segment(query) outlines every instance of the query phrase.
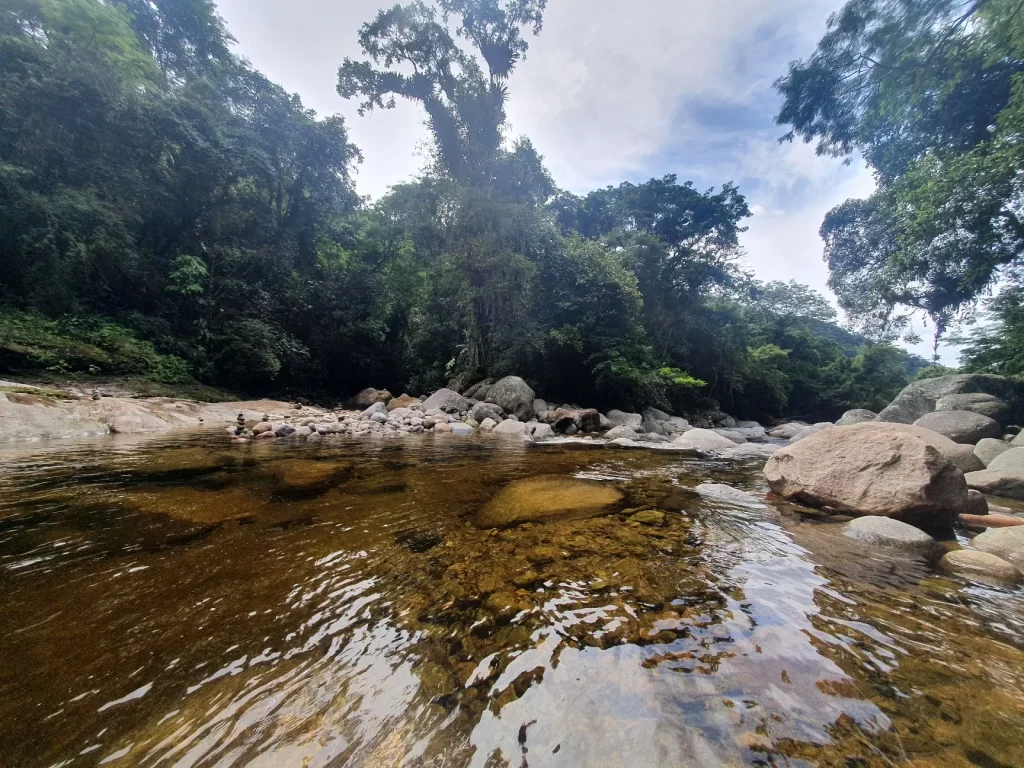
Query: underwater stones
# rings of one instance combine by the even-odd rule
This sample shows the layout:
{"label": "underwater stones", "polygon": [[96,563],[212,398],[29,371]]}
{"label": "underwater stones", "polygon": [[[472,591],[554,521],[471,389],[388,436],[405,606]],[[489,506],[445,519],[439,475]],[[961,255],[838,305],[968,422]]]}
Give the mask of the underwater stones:
{"label": "underwater stones", "polygon": [[766,459],[777,451],[783,446],[771,443],[748,443],[741,445],[737,445],[721,454],[725,457],[738,460],[755,459]]}
{"label": "underwater stones", "polygon": [[973,580],[1000,586],[1012,586],[1020,583],[1024,575],[1012,564],[993,554],[982,551],[970,550],[958,550],[946,553],[940,563],[940,569]]}
{"label": "underwater stones", "polygon": [[555,475],[548,475],[515,481],[507,485],[481,509],[473,521],[476,526],[484,528],[508,527],[527,522],[543,522],[551,520],[580,519],[599,515],[623,500],[623,494],[617,488],[597,482]]}
{"label": "underwater stones", "polygon": [[967,503],[967,486],[962,472],[921,434],[903,425],[870,422],[844,427],[831,427],[776,452],[767,462],[765,475],[771,489],[785,498],[814,507],[852,514],[893,517],[929,530],[947,528]]}
{"label": "underwater stones", "polygon": [[636,512],[629,517],[630,521],[649,526],[663,526],[665,522],[665,513],[659,510],[649,509]]}
{"label": "underwater stones", "polygon": [[876,420],[878,415],[874,412],[866,409],[853,409],[845,412],[835,424],[838,426],[847,426]]}
{"label": "underwater stones", "polygon": [[693,490],[702,497],[714,501],[764,509],[764,504],[754,496],[746,492],[728,485],[716,483],[703,483]]}
{"label": "underwater stones", "polygon": [[882,517],[862,517],[849,522],[842,531],[845,536],[870,544],[884,546],[926,556],[934,550],[936,543],[928,534],[913,526],[894,519]]}
{"label": "underwater stones", "polygon": [[324,493],[352,476],[352,465],[348,463],[341,463],[325,461],[310,461],[306,459],[287,459],[270,463],[267,468],[274,481],[271,494],[274,499],[297,499],[314,498]]}

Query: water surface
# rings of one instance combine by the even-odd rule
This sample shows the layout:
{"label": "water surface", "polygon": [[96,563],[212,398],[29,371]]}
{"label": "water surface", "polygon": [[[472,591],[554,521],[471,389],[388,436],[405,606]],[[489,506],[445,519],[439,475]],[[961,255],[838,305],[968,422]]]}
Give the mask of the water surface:
{"label": "water surface", "polygon": [[[220,435],[142,442],[111,439],[29,449],[0,456],[0,754],[10,766],[666,766],[671,765],[1024,766],[1024,600],[1021,593],[976,587],[939,576],[932,564],[861,547],[838,535],[838,526],[786,505],[719,503],[691,492],[701,481],[725,482],[765,499],[760,466],[700,460],[677,453],[555,446],[523,446],[494,439],[417,436],[393,440],[233,445]],[[510,482],[543,474],[614,484],[625,498],[606,515],[489,531],[472,525],[481,508]],[[639,508],[665,511],[663,527],[628,519]]]}

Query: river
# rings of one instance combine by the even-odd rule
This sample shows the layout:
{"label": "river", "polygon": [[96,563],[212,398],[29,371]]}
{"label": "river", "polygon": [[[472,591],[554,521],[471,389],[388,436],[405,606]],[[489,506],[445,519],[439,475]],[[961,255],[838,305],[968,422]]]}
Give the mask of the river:
{"label": "river", "polygon": [[[493,437],[412,436],[395,440],[231,444],[226,436],[208,434],[143,441],[113,438],[4,450],[0,473],[0,762],[10,766],[530,766],[892,766],[1024,765],[1024,594],[951,581],[926,562],[863,547],[841,536],[839,524],[768,498],[758,463],[739,464],[659,451],[509,443]],[[604,513],[494,529],[479,524],[480,509],[510,484],[535,478],[584,480],[616,489],[623,498]],[[692,490],[711,481],[751,492],[751,501],[711,499]]]}

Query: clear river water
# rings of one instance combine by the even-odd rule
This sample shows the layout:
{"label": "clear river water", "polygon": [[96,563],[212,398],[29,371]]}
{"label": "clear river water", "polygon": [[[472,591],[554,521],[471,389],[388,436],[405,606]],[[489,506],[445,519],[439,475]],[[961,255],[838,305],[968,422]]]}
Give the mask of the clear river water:
{"label": "clear river water", "polygon": [[[939,575],[932,563],[866,548],[841,536],[839,524],[768,497],[759,462],[736,464],[659,451],[509,443],[492,437],[411,436],[403,439],[236,445],[210,434],[143,441],[109,439],[0,451],[0,765],[11,766],[526,766],[1024,766],[1024,593],[971,585]],[[622,499],[597,516],[566,516],[501,529],[479,524],[480,511],[510,483],[541,477],[615,487]],[[754,501],[714,499],[692,491],[710,481],[751,492]]]}

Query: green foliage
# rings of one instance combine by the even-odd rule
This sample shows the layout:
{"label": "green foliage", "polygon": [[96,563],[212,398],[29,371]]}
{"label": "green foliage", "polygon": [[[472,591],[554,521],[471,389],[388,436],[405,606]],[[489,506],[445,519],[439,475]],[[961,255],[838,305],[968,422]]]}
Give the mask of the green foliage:
{"label": "green foliage", "polygon": [[828,214],[822,227],[832,286],[845,310],[867,332],[878,338],[893,338],[907,328],[915,311],[931,317],[938,338],[956,322],[969,318],[979,298],[1003,277],[1011,277],[1024,251],[1024,220],[1020,219],[1021,171],[1024,156],[1024,19],[1015,0],[852,0],[830,19],[828,31],[809,60],[794,63],[776,86],[786,99],[776,120],[793,128],[786,137],[818,142],[818,153],[845,157],[859,150],[875,171],[879,189],[866,200],[849,200]]}
{"label": "green foliage", "polygon": [[1006,288],[996,297],[988,301],[983,323],[955,341],[965,345],[961,351],[961,366],[964,371],[1017,376],[1024,375],[1024,290],[1018,287]]}
{"label": "green foliage", "polygon": [[558,190],[528,137],[510,138],[506,114],[510,79],[541,25],[545,0],[437,0],[384,9],[358,32],[364,58],[341,63],[338,93],[358,100],[361,112],[393,106],[400,97],[420,107],[433,133],[434,156],[422,174],[371,205],[354,194],[350,170],[360,157],[339,117],[321,118],[230,52],[230,38],[211,0],[17,0],[0,8],[0,270],[0,368],[133,377],[154,393],[192,385],[189,377],[254,393],[299,390],[342,397],[369,385],[420,392],[461,380],[517,374],[526,377],[542,397],[603,407],[690,409],[720,403],[739,415],[814,414],[831,419],[847,406],[885,397],[912,362],[890,347],[861,349],[865,339],[835,326],[836,313],[824,298],[800,284],[754,282],[737,268],[742,223],[750,214],[745,198],[731,182],[702,192],[670,175],[575,196]]}

